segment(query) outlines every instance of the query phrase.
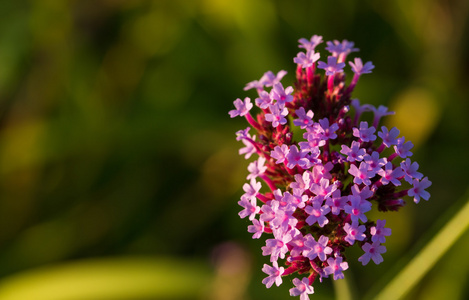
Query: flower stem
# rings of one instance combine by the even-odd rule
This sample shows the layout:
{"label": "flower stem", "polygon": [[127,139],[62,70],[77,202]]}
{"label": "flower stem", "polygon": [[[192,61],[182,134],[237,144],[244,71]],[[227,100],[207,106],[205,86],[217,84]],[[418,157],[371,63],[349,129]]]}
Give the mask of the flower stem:
{"label": "flower stem", "polygon": [[333,280],[333,284],[336,296],[335,298],[337,299],[346,300],[352,300],[354,299],[352,291],[350,287],[349,280],[347,276],[343,277],[345,279]]}

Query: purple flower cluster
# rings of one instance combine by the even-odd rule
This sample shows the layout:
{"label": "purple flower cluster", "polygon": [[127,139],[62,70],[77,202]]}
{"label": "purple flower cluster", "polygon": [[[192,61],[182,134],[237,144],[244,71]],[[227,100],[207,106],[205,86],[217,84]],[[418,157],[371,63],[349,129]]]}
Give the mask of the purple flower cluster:
{"label": "purple flower cluster", "polygon": [[[347,85],[344,71],[347,55],[358,50],[348,40],[327,42],[326,50],[331,53],[326,62],[320,61],[320,54],[315,52],[316,46],[322,43],[322,37],[314,35],[310,40],[300,39],[300,47],[305,49],[293,59],[297,65],[295,86],[284,87],[281,82],[286,72],[282,70],[276,74],[269,71],[259,80],[248,83],[245,90],[256,89],[258,96],[253,103],[259,108],[256,116],[251,115],[251,110],[254,106],[248,97],[234,101],[235,109],[229,112],[231,117],[244,116],[251,127],[238,131],[236,140],[243,141],[244,147],[238,152],[248,159],[254,154],[258,158],[249,164],[248,182],[243,187],[244,193],[238,203],[244,208],[239,214],[242,219],[248,217],[252,224],[247,227],[255,240],[267,235],[266,243],[262,250],[263,255],[270,257],[271,265],[265,264],[262,270],[269,276],[262,281],[269,289],[273,284],[280,285],[284,276],[296,273],[302,278],[294,278],[290,294],[307,300],[314,291],[313,282],[332,275],[334,280],[344,278],[343,272],[348,268],[345,249],[356,244],[365,252],[357,259],[365,266],[370,260],[379,265],[383,260],[382,254],[387,251],[383,244],[392,231],[385,227],[386,220],[369,220],[366,214],[375,204],[380,211],[396,211],[405,204],[403,197],[410,196],[417,204],[421,198],[428,200],[430,195],[426,190],[432,183],[418,171],[418,164],[410,160],[412,143],[399,136],[399,130],[395,128],[389,129],[378,125],[382,117],[393,113],[383,106],[362,105],[350,96],[361,75],[371,72],[374,67],[371,62],[363,63],[359,57],[348,63],[354,75]],[[368,112],[372,113],[371,125],[361,118]],[[256,135],[249,133],[252,126],[257,131]],[[324,76],[317,69],[325,70]]]}

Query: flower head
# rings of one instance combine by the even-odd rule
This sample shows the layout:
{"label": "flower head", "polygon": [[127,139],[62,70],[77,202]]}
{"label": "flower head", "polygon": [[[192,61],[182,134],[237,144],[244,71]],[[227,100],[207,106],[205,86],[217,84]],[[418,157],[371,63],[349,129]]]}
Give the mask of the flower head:
{"label": "flower head", "polygon": [[[352,98],[352,93],[359,77],[372,71],[374,67],[370,61],[364,63],[360,57],[347,62],[347,55],[358,50],[351,41],[327,41],[326,49],[331,53],[326,62],[318,61],[320,54],[318,45],[322,43],[322,37],[315,35],[310,39],[299,39],[300,48],[305,49],[292,60],[297,64],[295,83],[287,86],[281,82],[286,72],[267,72],[259,79],[246,84],[245,90],[256,89],[255,108],[248,97],[234,101],[235,109],[228,112],[231,117],[244,116],[251,126],[236,132],[236,139],[244,145],[239,152],[247,159],[256,156],[248,165],[247,183],[243,185],[244,193],[238,203],[242,208],[238,215],[242,218],[249,219],[247,228],[253,239],[265,238],[265,246],[261,247],[263,256],[270,256],[270,264],[265,264],[262,269],[268,276],[261,281],[269,288],[274,284],[278,286],[284,283],[283,277],[296,273],[309,275],[301,279],[294,277],[290,295],[306,300],[314,291],[312,284],[318,279],[330,277],[334,280],[344,278],[344,272],[349,268],[346,252],[347,247],[360,247],[364,252],[358,259],[364,266],[371,260],[377,264],[382,263],[386,248],[383,244],[391,233],[391,228],[385,228],[386,220],[372,220],[369,214],[375,204],[378,211],[396,211],[402,208],[408,199],[418,203],[421,199],[428,200],[430,195],[426,190],[432,183],[418,171],[419,164],[410,160],[413,144],[400,136],[398,128],[389,129],[379,124],[383,118],[393,113],[384,106],[373,106]],[[347,64],[351,66],[353,77],[349,84],[343,69]],[[374,113],[371,124],[361,117],[370,112]]]}

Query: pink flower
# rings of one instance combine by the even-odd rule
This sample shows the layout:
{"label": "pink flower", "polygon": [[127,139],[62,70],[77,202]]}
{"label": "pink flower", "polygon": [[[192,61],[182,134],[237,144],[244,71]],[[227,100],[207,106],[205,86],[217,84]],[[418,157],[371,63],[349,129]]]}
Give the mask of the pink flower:
{"label": "pink flower", "polygon": [[379,244],[380,243],[374,242],[373,244],[367,243],[365,243],[362,247],[362,248],[365,252],[366,253],[359,257],[358,261],[362,262],[363,265],[365,265],[372,259],[375,264],[380,264],[383,260],[381,254],[386,252],[386,247]]}
{"label": "pink flower", "polygon": [[282,275],[284,271],[284,267],[279,267],[277,262],[276,261],[272,263],[272,267],[266,264],[264,264],[262,271],[268,275],[270,275],[264,279],[263,279],[262,283],[266,285],[267,288],[270,288],[273,284],[274,282],[278,287],[282,283],[282,279],[281,275]]}
{"label": "pink flower", "polygon": [[293,285],[294,283],[295,287],[289,290],[291,296],[300,296],[300,300],[309,300],[309,298],[308,294],[313,294],[314,292],[314,288],[310,285],[309,280],[306,276],[301,280],[297,279],[299,278],[294,278],[293,281]]}

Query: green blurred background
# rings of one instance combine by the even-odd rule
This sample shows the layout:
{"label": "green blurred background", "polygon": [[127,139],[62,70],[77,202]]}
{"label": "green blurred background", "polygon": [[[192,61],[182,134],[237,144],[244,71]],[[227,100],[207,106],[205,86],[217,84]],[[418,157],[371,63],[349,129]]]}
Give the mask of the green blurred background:
{"label": "green blurred background", "polygon": [[[386,120],[388,126],[395,126],[415,144],[413,159],[420,164],[420,169],[432,182],[430,202],[410,203],[398,213],[372,213],[373,218],[387,218],[393,233],[386,243],[388,249],[383,264],[362,266],[356,261],[360,251],[350,250],[350,268],[346,273],[359,300],[372,287],[380,286],[416,252],[463,203],[468,184],[469,108],[469,2],[465,0],[360,1],[176,0],[2,1],[0,8],[0,299],[288,299],[289,279],[279,288],[264,289],[261,268],[269,259],[260,255],[263,241],[253,240],[246,230],[249,221],[239,219],[237,202],[247,173],[247,163],[237,153],[240,143],[235,141],[235,131],[247,127],[242,118],[230,119],[228,113],[235,99],[256,95],[242,90],[247,82],[260,78],[265,71],[288,70],[284,86],[293,84],[298,39],[318,34],[326,40],[347,39],[355,42],[364,61],[371,60],[376,67],[372,74],[363,76],[354,93],[362,102],[388,106],[398,114]],[[469,299],[468,259],[469,236],[466,232],[406,299]],[[330,279],[316,285],[314,299],[335,299]]]}

